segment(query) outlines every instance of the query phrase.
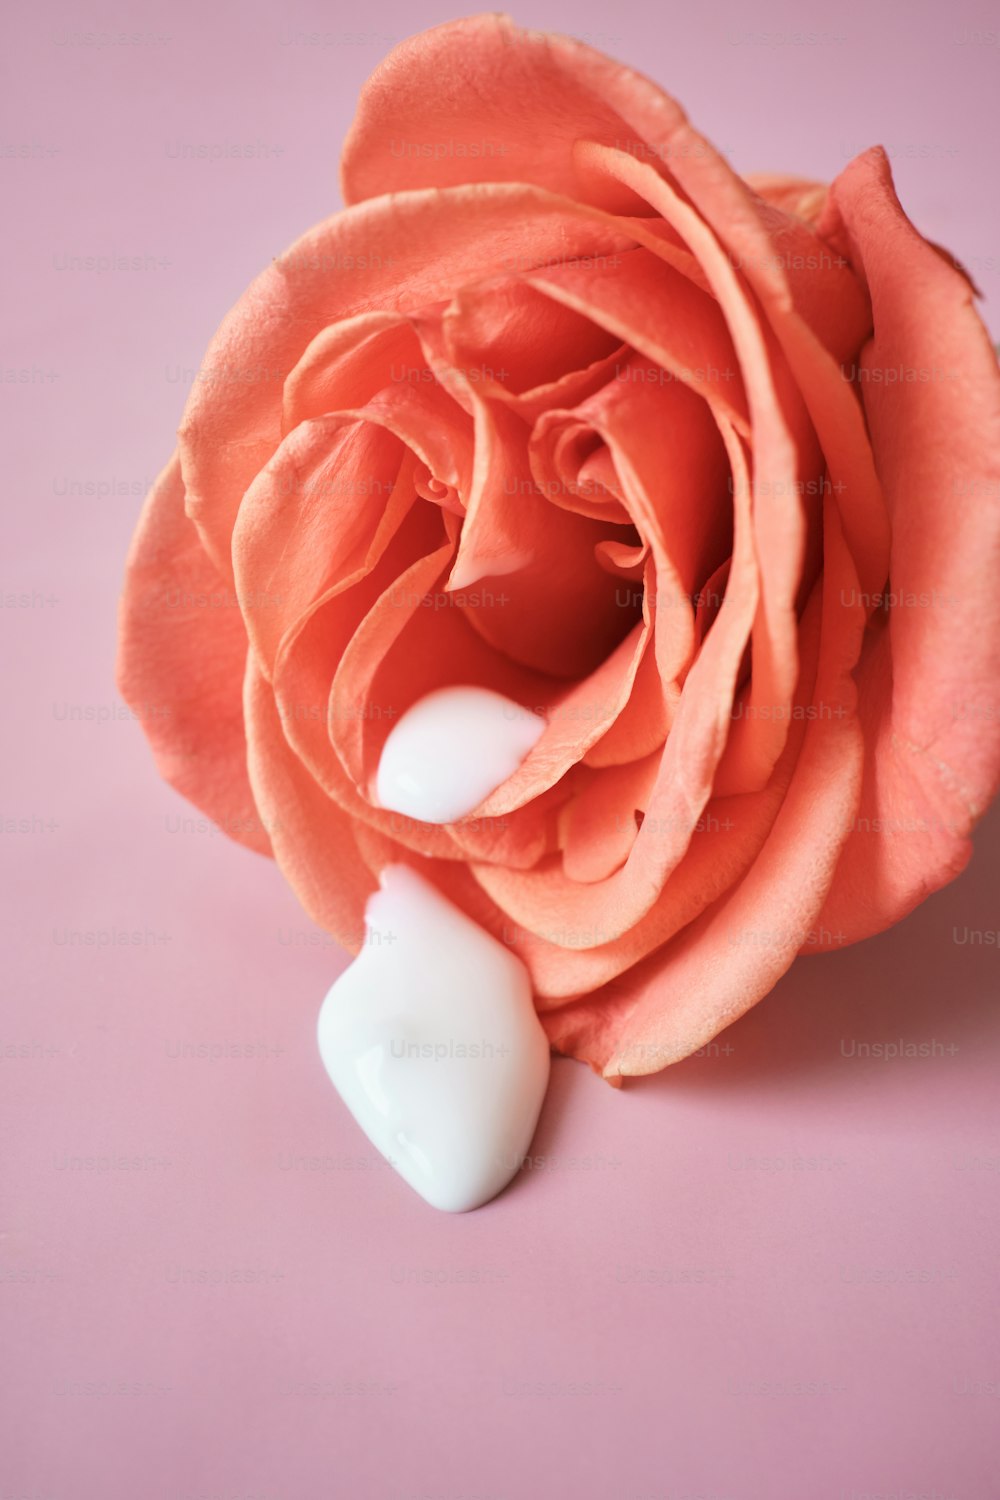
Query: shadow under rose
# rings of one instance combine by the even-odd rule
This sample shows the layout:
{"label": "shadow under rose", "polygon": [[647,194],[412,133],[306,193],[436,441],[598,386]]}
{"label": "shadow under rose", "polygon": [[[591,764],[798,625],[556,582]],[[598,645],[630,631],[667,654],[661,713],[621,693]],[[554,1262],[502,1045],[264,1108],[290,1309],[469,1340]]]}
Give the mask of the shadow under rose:
{"label": "shadow under rose", "polygon": [[[1000,859],[1000,808],[989,812],[974,836],[975,852],[964,874],[889,931],[839,951],[801,957],[767,997],[695,1056],[652,1076],[625,1081],[622,1098],[665,1092],[711,1093],[745,1102],[748,1096],[771,1096],[783,1083],[796,1089],[822,1081],[827,1090],[840,1075],[845,1091],[854,1087],[844,1061],[872,1045],[903,1044],[913,1057],[947,1062],[950,1056],[1000,1046]],[[551,1085],[531,1150],[542,1157],[558,1153],[574,1136],[569,1121],[600,1081],[569,1060],[554,1058]]]}
{"label": "shadow under rose", "polygon": [[974,856],[961,876],[888,931],[839,951],[800,957],[769,995],[697,1055],[648,1078],[625,1084],[626,1089],[771,1090],[779,1080],[836,1073],[857,1043],[870,1043],[960,1047],[1000,1045],[1000,905],[1000,809],[998,805],[985,817],[974,837]]}
{"label": "shadow under rose", "polygon": [[[625,1153],[635,1111],[629,1105],[654,1106],[685,1097],[692,1102],[712,1098],[712,1109],[743,1121],[780,1096],[787,1102],[796,1095],[806,1109],[823,1101],[830,1120],[844,1123],[869,1088],[894,1106],[884,1118],[904,1123],[913,1104],[913,1081],[919,1079],[926,1103],[931,1080],[967,1079],[976,1059],[1000,1050],[1000,804],[977,829],[973,857],[964,873],[891,930],[840,951],[801,957],[766,998],[694,1056],[649,1077],[628,1080],[617,1092],[578,1062],[554,1055],[549,1087],[527,1161],[497,1202],[529,1190],[530,1179],[572,1164],[582,1154],[615,1154],[615,1139]],[[876,1049],[896,1045],[909,1050],[887,1056]],[[867,1058],[899,1062],[899,1066],[879,1068]],[[620,1118],[621,1127],[608,1136],[609,1117]],[[948,1097],[940,1100],[946,1115],[954,1108]]]}

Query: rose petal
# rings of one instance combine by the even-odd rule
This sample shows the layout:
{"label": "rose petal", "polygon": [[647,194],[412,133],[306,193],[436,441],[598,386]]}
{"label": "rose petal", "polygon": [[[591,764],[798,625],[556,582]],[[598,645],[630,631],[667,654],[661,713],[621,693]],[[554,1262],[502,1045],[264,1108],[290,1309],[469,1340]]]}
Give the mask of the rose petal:
{"label": "rose petal", "polygon": [[545,1013],[543,1019],[554,1045],[586,1060],[610,1079],[654,1072],[694,1052],[766,994],[814,933],[860,793],[863,739],[854,713],[855,691],[849,674],[858,652],[865,614],[860,604],[840,601],[856,584],[856,571],[843,538],[835,507],[827,503],[825,533],[826,576],[823,589],[822,632],[816,694],[823,702],[844,707],[844,714],[809,720],[793,778],[765,845],[741,883],[670,943],[611,986],[574,1005]]}
{"label": "rose petal", "polygon": [[365,313],[321,329],[310,342],[283,384],[283,436],[309,418],[362,406],[390,383],[393,364],[419,348],[411,325],[403,314],[382,311]]}
{"label": "rose petal", "polygon": [[620,379],[622,369],[629,366],[637,384],[640,369],[651,384],[681,380],[719,410],[744,437],[749,435],[749,414],[742,378],[727,324],[718,303],[710,294],[690,285],[687,279],[649,249],[639,248],[613,258],[615,263],[602,266],[558,265],[530,273],[530,284],[590,319],[623,341],[643,359],[621,360],[615,372]]}
{"label": "rose petal", "polygon": [[[833,184],[828,228],[844,232],[852,258],[866,278],[874,310],[875,334],[861,361],[866,412],[894,527],[888,589],[900,601],[870,631],[858,677],[867,769],[858,820],[845,848],[822,918],[825,926],[859,940],[892,924],[962,870],[971,852],[968,834],[996,792],[1000,768],[1000,595],[996,587],[996,563],[1000,556],[1000,384],[995,351],[973,306],[969,283],[916,232],[898,204],[884,151],[874,149],[853,162]],[[890,385],[886,371],[901,377]]]}
{"label": "rose petal", "polygon": [[364,936],[364,906],[378,884],[358,852],[350,818],[322,790],[295,755],[286,741],[270,685],[261,672],[252,653],[248,653],[244,689],[244,708],[247,730],[249,776],[256,802],[271,831],[275,859],[310,917],[353,953],[359,952]]}
{"label": "rose petal", "polygon": [[[649,78],[570,37],[523,30],[504,15],[485,14],[449,23],[403,41],[383,62],[364,87],[342,157],[342,183],[347,203],[406,188],[506,181],[530,182],[575,198],[601,184],[578,145],[589,142],[627,154],[653,174],[673,176],[726,245],[729,234],[751,254],[740,257],[748,275],[775,288],[792,285],[812,327],[838,338],[865,312],[849,269],[822,255],[825,245],[800,214],[762,203],[736,175],[712,145],[690,125],[681,106]],[[816,185],[773,177],[763,181],[799,207]],[[628,202],[651,202],[637,178],[621,177]],[[623,200],[608,196],[607,187],[595,201],[622,211]],[[851,347],[857,347],[865,329],[859,325]]]}
{"label": "rose petal", "polygon": [[353,584],[323,600],[305,618],[296,634],[286,639],[275,670],[274,691],[285,737],[315,783],[354,820],[366,820],[394,842],[427,857],[454,859],[465,857],[449,830],[373,807],[347,772],[334,746],[339,721],[366,715],[381,724],[384,739],[402,709],[397,703],[368,701],[359,705],[331,699],[331,684],[336,668],[359,625],[387,590],[396,588],[414,558],[428,555],[440,542],[440,530],[428,505],[413,506],[383,552]]}
{"label": "rose petal", "polygon": [[[612,942],[568,952],[524,929],[518,931],[518,952],[531,971],[540,1010],[547,1010],[606,985],[672,939],[742,880],[768,838],[798,761],[815,685],[821,618],[821,589],[817,585],[804,613],[799,633],[801,670],[796,692],[796,710],[785,745],[768,786],[760,792],[727,798],[713,796],[696,823],[686,853],[666,881],[654,906],[628,931]],[[651,837],[667,837],[674,829],[652,821],[646,833]],[[643,827],[650,818],[648,793],[643,803]],[[563,825],[569,821],[575,803],[562,813]],[[615,824],[619,827],[625,820],[620,812]]]}
{"label": "rose petal", "polygon": [[[633,678],[628,700],[583,757],[584,764],[596,768],[614,766],[642,758],[663,744],[673,720],[680,694],[672,685],[665,686],[658,671],[651,630]],[[645,601],[655,590],[655,576],[651,566],[646,569],[650,585],[644,592],[644,618],[652,620],[652,609]]]}
{"label": "rose petal", "polygon": [[795,216],[815,227],[822,216],[828,193],[828,185],[814,180],[785,174],[747,173],[743,178],[749,188],[762,198],[787,213]]}
{"label": "rose petal", "polygon": [[859,405],[839,366],[854,356],[871,327],[866,301],[847,263],[832,247],[778,210],[758,203],[719,158],[710,173],[707,154],[701,156],[695,169],[685,157],[677,175],[752,286],[783,349],[823,449],[832,490],[844,523],[846,538],[858,565],[860,589],[870,593],[884,581],[889,545],[888,519]]}
{"label": "rose petal", "polygon": [[560,821],[560,840],[563,851],[563,866],[570,880],[587,883],[605,879],[624,863],[633,845],[638,825],[635,814],[645,809],[658,767],[658,756],[654,754],[642,759],[605,770],[567,804]]}
{"label": "rose petal", "polygon": [[[798,391],[768,329],[764,326],[710,228],[652,168],[619,151],[589,145],[582,154],[596,167],[645,195],[695,252],[725,313],[748,393],[754,446],[753,515],[762,588],[754,627],[751,699],[758,712],[740,760],[746,778],[744,784],[727,787],[727,791],[749,791],[764,786],[783,747],[797,669],[796,652],[797,615],[802,593],[802,567],[807,554],[810,514],[801,502],[807,480],[821,470],[814,436]],[[812,507],[812,525],[818,524],[818,507]]]}
{"label": "rose petal", "polygon": [[[648,183],[669,170],[751,283],[781,340],[824,442],[850,543],[859,561],[863,591],[881,586],[888,546],[887,524],[857,411],[850,411],[851,391],[837,389],[837,362],[856,351],[866,331],[867,307],[850,269],[811,228],[817,210],[816,185],[789,179],[762,179],[772,201],[758,197],[693,126],[675,101],[642,75],[569,38],[521,31],[505,16],[478,16],[435,29],[398,46],[368,83],[344,151],[342,177],[348,202],[403,185],[520,179],[580,196],[620,211],[643,201],[664,212]],[[645,173],[601,174],[600,159],[625,154]],[[400,149],[406,141],[423,146],[419,158]],[[608,191],[613,182],[627,195],[624,201]]]}
{"label": "rose petal", "polygon": [[330,692],[332,741],[351,779],[359,789],[373,790],[380,752],[391,726],[384,716],[387,705],[398,715],[426,694],[441,687],[459,684],[489,687],[527,708],[549,695],[550,680],[494,653],[468,623],[443,586],[454,555],[450,541],[414,563],[376,601],[354,632],[336,667]]}
{"label": "rose petal", "polygon": [[230,542],[242,495],[282,441],[282,387],[316,335],[330,324],[370,312],[414,312],[450,298],[460,285],[500,272],[513,256],[529,267],[566,255],[612,254],[635,243],[626,230],[591,210],[524,185],[487,184],[439,192],[402,193],[351,208],[314,227],[258,277],[221,325],[207,353],[202,378],[194,386],[181,423],[179,443],[188,512],[197,525],[206,548],[224,577],[231,577]]}
{"label": "rose petal", "polygon": [[146,501],[128,555],[119,620],[118,686],[125,700],[138,713],[161,775],[236,840],[261,853],[272,852],[266,822],[256,806],[248,779],[241,687],[248,642],[237,596],[212,565],[185,511],[179,460],[175,455],[156,480]]}
{"label": "rose petal", "polygon": [[[323,791],[352,817],[356,833],[362,823],[391,841],[393,848],[440,861],[496,860],[515,868],[529,868],[555,846],[556,808],[565,791],[549,799],[542,795],[520,809],[497,819],[471,819],[445,826],[432,825],[400,813],[375,807],[347,774],[330,740],[329,721],[355,715],[351,705],[332,700],[330,674],[344,649],[343,632],[350,629],[346,614],[338,620],[337,613],[349,607],[349,596],[341,596],[317,610],[284,660],[274,683],[285,737]],[[387,734],[399,712],[391,703],[377,703],[369,699],[362,712],[384,723]],[[368,592],[367,581],[351,593]]]}
{"label": "rose petal", "polygon": [[[252,604],[246,611],[248,633],[262,669],[269,676],[282,641],[319,597],[361,572],[373,548],[384,544],[387,519],[394,530],[413,499],[412,485],[397,484],[406,451],[399,439],[374,423],[343,414],[304,422],[288,436],[246,492],[233,537],[233,553],[237,586]],[[395,490],[398,503],[390,504]]]}
{"label": "rose petal", "polygon": [[684,119],[679,107],[639,76],[566,37],[521,30],[507,16],[490,14],[454,21],[403,40],[366,81],[342,154],[341,183],[345,202],[350,203],[411,187],[439,187],[479,181],[529,181],[556,192],[574,196],[579,188],[572,162],[572,144],[581,137],[611,144],[632,134],[625,120],[606,104],[607,76],[616,68],[625,86],[634,81],[654,95],[660,110]]}
{"label": "rose petal", "polygon": [[442,314],[443,335],[450,365],[478,390],[519,395],[553,384],[569,373],[580,371],[612,355],[619,341],[589,318],[541,294],[527,278],[513,277],[488,279],[459,291]]}
{"label": "rose petal", "polygon": [[[803,223],[755,197],[706,140],[685,123],[673,140],[672,171],[753,289],[785,355],[823,449],[832,489],[844,522],[845,535],[858,564],[862,592],[878,589],[885,575],[889,542],[888,520],[858,402],[840,370],[840,362],[853,356],[870,329],[870,309],[847,260]],[[679,227],[663,204],[664,193],[657,174],[647,167],[622,170],[620,160],[617,173]],[[610,166],[615,154],[583,146],[576,153],[593,164]]]}

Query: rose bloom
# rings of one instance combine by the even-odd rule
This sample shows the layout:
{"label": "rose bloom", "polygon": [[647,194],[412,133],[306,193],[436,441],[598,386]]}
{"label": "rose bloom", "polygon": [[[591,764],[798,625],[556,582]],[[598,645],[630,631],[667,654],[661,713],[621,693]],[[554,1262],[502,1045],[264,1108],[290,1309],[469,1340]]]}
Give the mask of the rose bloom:
{"label": "rose bloom", "polygon": [[[797,955],[860,940],[891,925],[966,865],[970,830],[994,795],[1000,762],[998,535],[1000,531],[1000,377],[966,274],[913,227],[898,204],[884,151],[865,151],[828,187],[780,175],[741,179],[655,84],[574,40],[528,32],[493,14],[445,25],[401,44],[367,82],[342,158],[343,210],[311,230],[256,279],[218,330],[184,412],[177,452],[149,495],[129,557],[121,618],[120,689],[142,715],[161,773],[229,833],[276,860],[310,916],[354,953],[364,940],[363,908],[387,863],[409,862],[526,963],[551,1043],[615,1080],[654,1071],[696,1050],[768,992]],[[519,769],[464,820],[436,827],[378,808],[372,790],[381,748],[398,715],[431,690],[456,683],[485,686],[546,717],[547,729]]]}

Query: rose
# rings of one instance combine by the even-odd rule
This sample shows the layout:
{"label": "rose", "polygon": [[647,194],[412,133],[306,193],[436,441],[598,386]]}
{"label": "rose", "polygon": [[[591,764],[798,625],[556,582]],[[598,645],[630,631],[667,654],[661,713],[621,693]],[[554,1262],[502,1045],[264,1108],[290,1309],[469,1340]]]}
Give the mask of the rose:
{"label": "rose", "polygon": [[[342,160],[346,209],[308,233],[254,283],[219,330],[185,411],[177,453],[150,495],[127,563],[119,678],[126,700],[162,709],[142,718],[164,776],[240,840],[274,855],[310,915],[355,952],[363,938],[363,906],[386,862],[409,860],[526,961],[551,1041],[612,1077],[650,1072],[695,1050],[767,992],[796,956],[867,936],[893,923],[965,866],[969,831],[993,795],[1000,761],[1000,606],[994,580],[1000,521],[1000,380],[966,275],[904,218],[881,150],[860,155],[829,188],[781,176],[742,181],[655,85],[582,45],[483,16],[438,28],[398,47],[367,84]],[[372,804],[372,773],[394,716],[434,686],[479,682],[545,714],[550,725],[522,768],[466,819],[444,828],[409,822]]]}

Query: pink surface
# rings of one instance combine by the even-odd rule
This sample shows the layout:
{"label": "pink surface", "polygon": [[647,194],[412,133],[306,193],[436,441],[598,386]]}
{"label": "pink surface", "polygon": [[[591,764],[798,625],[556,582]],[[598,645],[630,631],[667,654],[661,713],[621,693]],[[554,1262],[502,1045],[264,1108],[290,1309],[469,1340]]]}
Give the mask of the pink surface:
{"label": "pink surface", "polygon": [[[8,254],[3,397],[10,419],[2,625],[11,681],[0,705],[9,759],[1,836],[9,877],[0,1050],[4,1118],[0,1495],[44,1500],[330,1500],[517,1500],[576,1494],[597,1500],[820,1500],[878,1494],[995,1500],[1000,1392],[995,1332],[1000,1106],[994,1079],[998,1040],[998,816],[983,826],[971,871],[891,934],[832,957],[800,961],[769,1000],[699,1057],[618,1094],[568,1062],[558,1062],[532,1165],[504,1198],[469,1218],[435,1214],[378,1162],[326,1082],[314,1044],[315,1011],[343,959],[304,918],[272,865],[232,845],[161,783],[111,680],[120,568],[144,488],[167,456],[185,395],[215,325],[255,271],[336,202],[336,155],[361,81],[393,40],[454,10],[186,4],[24,7],[6,22],[3,145],[7,223],[24,227]],[[738,167],[831,176],[864,144],[888,145],[904,203],[920,228],[962,257],[988,296],[986,318],[1000,334],[1000,237],[995,198],[996,21],[988,3],[870,9],[867,5],[657,8],[553,2],[515,11],[519,22],[581,34],[672,88]]]}

